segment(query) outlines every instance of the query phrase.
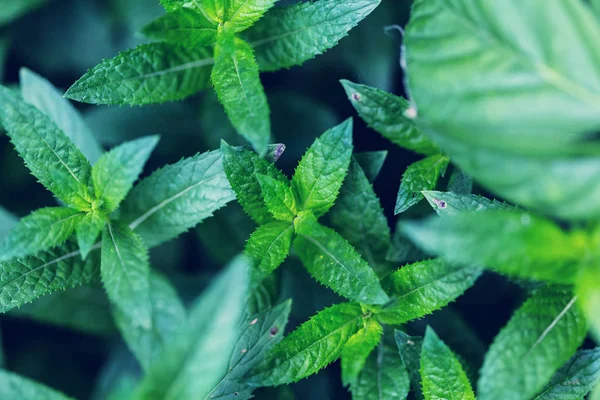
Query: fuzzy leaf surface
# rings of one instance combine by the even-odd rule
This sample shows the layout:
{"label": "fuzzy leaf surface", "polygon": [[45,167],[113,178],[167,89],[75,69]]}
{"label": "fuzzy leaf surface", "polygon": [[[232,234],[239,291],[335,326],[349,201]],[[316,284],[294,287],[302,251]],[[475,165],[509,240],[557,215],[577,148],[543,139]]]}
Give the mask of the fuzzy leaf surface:
{"label": "fuzzy leaf surface", "polygon": [[297,213],[297,207],[294,195],[288,180],[280,181],[265,175],[256,174],[256,178],[260,185],[264,201],[268,209],[275,219],[283,221],[293,221]]}
{"label": "fuzzy leaf surface", "polygon": [[265,278],[273,272],[277,267],[283,263],[289,253],[294,235],[294,227],[292,223],[288,223],[281,221],[271,221],[259,227],[249,238],[246,245],[245,252],[252,261],[252,266],[251,275],[252,285],[257,285]]}
{"label": "fuzzy leaf surface", "polygon": [[433,155],[414,163],[407,167],[403,175],[396,202],[394,213],[397,214],[402,213],[423,199],[422,191],[435,189],[439,177],[444,175],[449,161],[448,157],[438,154]]}

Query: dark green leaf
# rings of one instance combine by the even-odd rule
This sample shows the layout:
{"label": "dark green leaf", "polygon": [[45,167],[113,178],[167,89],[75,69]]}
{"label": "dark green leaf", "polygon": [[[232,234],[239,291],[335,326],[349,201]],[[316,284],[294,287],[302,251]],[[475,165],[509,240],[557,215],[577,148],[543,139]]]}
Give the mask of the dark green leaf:
{"label": "dark green leaf", "polygon": [[23,377],[16,375],[4,370],[0,370],[0,398],[10,400],[8,399],[23,400],[69,400],[71,398],[41,384],[35,382]]}
{"label": "dark green leaf", "polygon": [[362,169],[366,176],[368,180],[372,183],[376,178],[379,174],[388,155],[388,151],[374,151],[372,152],[363,152],[354,154],[354,158],[358,163]]}
{"label": "dark green leaf", "polygon": [[439,177],[444,175],[449,161],[448,157],[438,154],[429,157],[409,165],[403,175],[402,180],[398,194],[394,212],[396,214],[402,213],[423,199],[423,191],[435,189]]}
{"label": "dark green leaf", "polygon": [[423,341],[423,337],[410,336],[403,332],[395,329],[395,339],[403,365],[408,372],[410,380],[410,384],[416,399],[421,400],[423,399],[420,370],[420,360]]}

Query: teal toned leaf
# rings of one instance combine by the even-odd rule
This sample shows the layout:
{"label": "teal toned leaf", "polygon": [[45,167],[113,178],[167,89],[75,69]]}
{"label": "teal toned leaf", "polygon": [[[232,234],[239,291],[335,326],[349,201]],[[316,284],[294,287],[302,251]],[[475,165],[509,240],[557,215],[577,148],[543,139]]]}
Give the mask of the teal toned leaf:
{"label": "teal toned leaf", "polygon": [[350,165],[348,175],[345,179],[336,203],[329,213],[332,225],[341,236],[345,238],[379,275],[384,275],[391,270],[391,265],[386,260],[386,255],[391,244],[390,240],[390,230],[380,202],[362,169],[354,159]]}
{"label": "teal toned leaf", "polygon": [[373,129],[398,146],[426,155],[440,154],[440,149],[426,136],[411,118],[407,115],[415,108],[407,100],[375,88],[350,82],[342,79],[342,84],[350,101],[362,119]]}
{"label": "teal toned leaf", "polygon": [[120,207],[122,221],[126,222],[141,236],[148,247],[152,247],[174,238],[212,215],[217,210],[235,198],[223,169],[220,151],[211,151],[188,158],[160,169],[134,187]]}
{"label": "teal toned leaf", "polygon": [[191,49],[182,46],[165,43],[153,43],[139,46],[133,49],[125,51],[114,58],[103,62],[89,71],[72,86],[64,95],[71,99],[92,104],[119,104],[140,105],[180,100],[206,88],[210,86],[210,72],[214,63],[210,49],[199,47]]}
{"label": "teal toned leaf", "polygon": [[473,186],[473,181],[472,177],[467,174],[463,171],[457,168],[454,168],[450,177],[448,184],[448,191],[455,193],[459,195],[466,195],[471,194]]}
{"label": "teal toned leaf", "polygon": [[56,291],[86,284],[99,276],[99,263],[97,257],[89,257],[83,262],[75,245],[68,243],[59,248],[20,259],[0,263],[0,312],[4,312],[29,302],[39,297]]}
{"label": "teal toned leaf", "polygon": [[273,348],[265,360],[258,365],[254,371],[250,382],[258,386],[275,386],[295,382],[315,373],[340,357],[344,345],[349,338],[358,330],[359,322],[362,318],[362,311],[359,304],[351,303],[344,303],[335,305],[318,313],[285,338]]}
{"label": "teal toned leaf", "polygon": [[95,244],[99,236],[103,229],[106,219],[103,215],[94,211],[85,214],[78,222],[75,228],[76,231],[77,241],[83,259],[85,259]]}
{"label": "teal toned leaf", "polygon": [[13,215],[0,206],[0,241],[4,240],[4,239],[8,234],[13,227],[18,223],[18,218]]}
{"label": "teal toned leaf", "polygon": [[392,300],[375,316],[380,322],[393,325],[400,324],[428,315],[453,301],[472,286],[481,273],[481,269],[476,267],[467,267],[451,264],[439,259],[433,259],[406,265],[384,279],[383,285]]}
{"label": "teal toned leaf", "polygon": [[89,208],[90,198],[87,185],[90,178],[91,166],[85,157],[56,125],[44,114],[32,105],[25,102],[14,92],[4,87],[0,87],[0,118],[12,142],[34,176],[47,188],[68,205],[81,209]]}
{"label": "teal toned leaf", "polygon": [[380,0],[320,0],[312,2],[302,2],[286,7],[276,8],[268,13],[255,25],[247,31],[247,39],[255,50],[258,63],[262,71],[272,71],[297,65],[309,60],[333,47],[355,26],[379,5]]}
{"label": "teal toned leaf", "polygon": [[305,154],[297,167],[292,180],[292,187],[299,202],[299,210],[311,210],[316,216],[320,216],[329,210],[336,199],[349,166],[352,152],[352,130],[353,126],[352,119],[348,119],[339,125],[330,129],[317,138]]}
{"label": "teal toned leaf", "polygon": [[232,124],[241,135],[250,142],[255,149],[261,154],[265,153],[271,136],[270,111],[261,81],[260,82],[258,67],[255,61],[252,48],[245,42],[233,36],[233,32],[226,31],[220,34],[215,49],[215,65],[212,71],[211,80],[220,101],[223,105]]}
{"label": "teal toned leaf", "polygon": [[410,379],[410,384],[416,399],[421,400],[423,399],[420,370],[420,360],[423,341],[423,337],[410,336],[403,332],[395,329],[395,337],[402,363],[407,371]]}
{"label": "teal toned leaf", "polygon": [[341,357],[342,381],[344,386],[353,385],[364,366],[367,359],[371,353],[378,345],[383,334],[383,327],[373,319],[365,320],[364,326],[356,333],[350,337],[344,346]]}
{"label": "teal toned leaf", "polygon": [[452,192],[428,191],[423,191],[423,194],[434,210],[441,216],[450,216],[477,211],[490,210],[514,210],[516,208],[505,203],[495,200],[490,200],[481,196],[469,194],[460,194]]}
{"label": "teal toned leaf", "polygon": [[389,262],[404,264],[419,261],[428,258],[428,255],[415,246],[402,231],[401,228],[403,221],[399,221],[397,224],[396,229],[392,237],[392,243],[386,255],[386,260],[391,261]]}
{"label": "teal toned leaf", "polygon": [[21,220],[10,232],[0,247],[0,262],[9,260],[15,258],[26,256],[57,246],[65,242],[71,235],[74,231],[77,224],[83,217],[83,213],[72,209],[60,207],[38,209]]}
{"label": "teal toned leaf", "polygon": [[591,350],[580,350],[564,365],[559,369],[542,392],[533,400],[559,400],[582,399],[594,386],[600,380],[600,348],[596,348]]}
{"label": "teal toned leaf", "polygon": [[20,17],[30,11],[44,4],[46,0],[21,0],[17,1],[9,0],[0,0],[0,26],[7,24],[16,19]]}
{"label": "teal toned leaf", "polygon": [[475,400],[475,396],[468,379],[460,363],[450,349],[444,344],[430,327],[428,326],[422,346],[420,370],[422,379],[423,392],[425,400],[444,399],[454,399]]}
{"label": "teal toned leaf", "polygon": [[506,399],[523,400],[530,399],[548,383],[554,373],[572,356],[583,341],[587,331],[585,318],[575,305],[575,299],[570,291],[559,287],[547,287],[540,290],[526,302],[515,314],[494,340],[485,358],[478,384],[478,398],[482,400]]}
{"label": "teal toned leaf", "polygon": [[278,0],[225,0],[226,4],[226,14],[225,19],[228,25],[234,28],[236,32],[245,30],[251,26],[263,16],[274,4]]}
{"label": "teal toned leaf", "polygon": [[298,236],[294,239],[293,246],[303,264],[314,278],[337,293],[351,300],[369,304],[382,304],[390,300],[382,288],[374,271],[360,256],[349,243],[333,230],[320,225],[312,215],[300,214],[294,223],[296,232]]}
{"label": "teal toned leaf", "polygon": [[256,173],[256,178],[260,184],[264,200],[267,207],[275,219],[283,221],[293,221],[297,213],[296,201],[294,195],[290,186],[289,181],[279,181],[268,176]]}
{"label": "teal toned leaf", "polygon": [[585,248],[585,242],[581,240],[578,235],[565,233],[559,227],[549,220],[523,212],[503,210],[488,210],[443,217],[432,217],[420,223],[412,222],[404,224],[403,231],[419,246],[429,253],[434,253],[451,262],[482,266],[507,275],[537,280],[546,280],[558,283],[574,283],[577,267]]}
{"label": "teal toned leaf", "polygon": [[0,370],[0,398],[5,399],[34,400],[69,400],[71,398],[41,384],[35,382],[23,377],[16,375],[4,370]]}
{"label": "teal toned leaf", "polygon": [[131,326],[146,330],[150,330],[152,323],[150,293],[148,252],[138,235],[125,225],[118,223],[108,222],[105,227],[102,238],[101,269],[102,280],[110,300],[121,314],[130,321]]}
{"label": "teal toned leaf", "polygon": [[252,269],[251,274],[252,285],[257,285],[266,277],[274,271],[286,258],[289,252],[294,232],[294,228],[293,224],[280,221],[273,221],[260,226],[250,237],[246,245],[245,251],[252,261]]}
{"label": "teal toned leaf", "polygon": [[188,8],[182,8],[176,11],[170,12],[163,16],[151,22],[142,29],[142,33],[149,38],[169,42],[190,48],[213,45],[216,41],[217,37],[217,25],[205,18],[204,16],[193,10]]}
{"label": "teal toned leaf", "polygon": [[108,152],[103,155],[94,166],[92,170],[92,180],[96,197],[101,203],[97,206],[105,213],[109,213],[115,210],[131,189],[134,183],[142,171],[146,162],[158,141],[158,136],[151,136],[124,143]]}
{"label": "teal toned leaf", "polygon": [[596,340],[600,340],[600,316],[598,310],[600,310],[600,269],[597,264],[593,263],[590,265],[584,265],[579,268],[580,270],[577,277],[575,289],[578,299],[578,303],[590,322],[592,330],[595,335]]}
{"label": "teal toned leaf", "polygon": [[430,190],[434,189],[440,176],[444,176],[449,160],[448,158],[442,155],[438,154],[423,159],[408,166],[403,175],[402,180],[398,194],[394,214],[402,213],[423,199],[422,191]]}
{"label": "teal toned leaf", "polygon": [[590,0],[591,4],[593,8],[596,13],[596,14],[600,15],[600,0]]}
{"label": "teal toned leaf", "polygon": [[376,178],[379,174],[387,157],[388,153],[387,151],[375,151],[371,152],[366,152],[358,153],[354,154],[354,158],[358,163],[362,169],[368,180],[372,183]]}
{"label": "teal toned leaf", "polygon": [[20,71],[21,92],[25,101],[33,105],[52,119],[56,124],[65,134],[82,152],[92,164],[96,162],[102,153],[102,149],[94,135],[86,125],[78,111],[73,106],[70,102],[63,98],[62,94],[47,80],[31,71],[23,67]]}

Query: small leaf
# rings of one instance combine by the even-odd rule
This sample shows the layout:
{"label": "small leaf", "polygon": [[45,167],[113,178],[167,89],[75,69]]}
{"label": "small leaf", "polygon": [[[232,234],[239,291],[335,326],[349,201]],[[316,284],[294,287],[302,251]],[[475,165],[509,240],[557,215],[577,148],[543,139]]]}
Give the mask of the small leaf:
{"label": "small leaf", "polygon": [[99,236],[103,229],[106,219],[103,215],[97,212],[88,212],[79,221],[75,227],[76,231],[77,241],[83,259],[85,259],[95,244]]}
{"label": "small leaf", "polygon": [[283,221],[293,221],[297,213],[296,201],[295,200],[294,195],[288,181],[279,181],[268,176],[256,173],[256,178],[259,182],[265,203],[270,212],[275,219]]}
{"label": "small leaf", "polygon": [[275,386],[295,382],[315,373],[340,357],[344,344],[358,329],[359,322],[362,317],[362,310],[359,304],[351,303],[341,303],[321,311],[294,331],[273,348],[265,360],[259,364],[253,372],[249,383],[259,386]]}
{"label": "small leaf", "polygon": [[467,267],[451,264],[438,259],[433,259],[404,266],[395,272],[386,277],[383,284],[391,298],[390,303],[386,304],[375,316],[380,322],[393,325],[401,324],[422,317],[442,308],[461,295],[472,286],[481,273],[481,269],[476,267]]}
{"label": "small leaf", "polygon": [[416,108],[404,99],[378,89],[354,83],[347,80],[340,80],[350,101],[362,119],[373,129],[398,146],[411,150],[424,155],[440,154],[440,149],[421,130],[413,120],[406,115]]}
{"label": "small leaf", "polygon": [[359,374],[363,368],[369,356],[379,343],[383,334],[383,327],[373,319],[365,320],[365,325],[356,333],[350,337],[344,346],[341,357],[342,381],[344,386],[350,385],[354,385]]}
{"label": "small leaf", "polygon": [[379,174],[388,155],[388,151],[374,151],[370,152],[366,152],[356,153],[353,156],[358,163],[362,169],[367,178],[370,183],[373,183]]}
{"label": "small leaf", "polygon": [[380,0],[321,0],[312,2],[303,2],[285,7],[277,8],[268,13],[255,25],[247,31],[247,39],[255,50],[258,63],[262,71],[273,71],[298,65],[319,55],[336,45],[355,26],[379,5]]}
{"label": "small leaf", "polygon": [[72,209],[61,207],[49,207],[40,209],[23,218],[10,232],[0,247],[0,262],[30,255],[55,247],[65,242],[73,233],[77,224],[83,217],[83,213]]}
{"label": "small leaf", "polygon": [[587,325],[584,317],[575,305],[576,299],[569,290],[559,287],[545,287],[532,296],[515,314],[494,340],[486,355],[478,384],[478,398],[482,400],[530,399],[546,385],[556,370],[572,356],[583,341],[587,332]]}
{"label": "small leaf", "polygon": [[495,200],[490,200],[481,196],[469,194],[460,194],[452,192],[426,191],[421,192],[435,211],[442,216],[449,216],[471,212],[487,210],[515,210],[516,208],[508,204]]}
{"label": "small leaf", "polygon": [[402,213],[423,199],[423,191],[435,189],[439,177],[444,175],[449,159],[443,155],[437,154],[428,157],[412,164],[408,167],[403,175],[402,180],[398,194],[394,214]]}
{"label": "small leaf", "polygon": [[271,136],[270,111],[261,81],[260,82],[258,67],[255,61],[252,48],[245,42],[235,37],[231,31],[227,30],[220,34],[215,49],[215,64],[211,76],[211,80],[220,101],[223,105],[231,122],[238,132],[261,154],[265,153]]}
{"label": "small leaf", "polygon": [[467,174],[463,171],[457,168],[454,168],[450,177],[448,184],[448,191],[453,192],[459,195],[467,195],[471,194],[473,186],[473,180],[471,176]]}
{"label": "small leaf", "polygon": [[444,344],[430,327],[428,326],[422,346],[421,361],[421,372],[423,392],[425,400],[444,399],[450,399],[454,398],[468,400],[475,400],[475,396],[468,379],[460,363],[450,349]]}
{"label": "small leaf", "polygon": [[374,271],[360,256],[349,243],[333,230],[322,226],[318,223],[315,217],[309,214],[300,214],[294,222],[296,232],[298,236],[294,239],[293,246],[303,264],[314,278],[337,293],[351,300],[368,304],[382,304],[390,300],[383,290]]}
{"label": "small leaf", "polygon": [[91,166],[85,157],[56,125],[47,116],[32,105],[25,102],[11,90],[0,86],[0,119],[20,156],[24,159],[27,166],[35,177],[49,190],[65,203],[78,209],[89,209],[91,197],[87,190],[91,172]]}
{"label": "small leaf", "polygon": [[592,328],[592,331],[595,336],[596,340],[600,340],[600,316],[598,310],[600,310],[600,269],[597,264],[593,263],[590,265],[582,265],[579,269],[579,273],[577,277],[575,289],[578,299],[578,304],[585,314]]}
{"label": "small leaf", "polygon": [[436,254],[451,262],[483,266],[504,274],[528,279],[543,280],[559,283],[573,283],[585,244],[577,235],[565,233],[551,221],[527,213],[503,210],[489,210],[444,217],[432,217],[421,223],[404,223],[403,230],[415,243],[428,252]]}
{"label": "small leaf", "polygon": [[347,120],[322,134],[312,145],[304,155],[297,168],[292,180],[292,187],[299,202],[299,210],[311,210],[317,217],[328,211],[336,199],[349,166],[352,152],[352,118]]}
{"label": "small leaf", "polygon": [[423,398],[420,370],[420,360],[423,341],[423,337],[410,336],[403,332],[395,329],[395,337],[402,363],[407,371],[410,379],[410,385],[417,400],[422,400]]}
{"label": "small leaf", "polygon": [[4,370],[0,370],[0,398],[5,399],[34,400],[70,400],[71,398],[48,387]]}
{"label": "small leaf", "polygon": [[217,25],[211,21],[207,20],[203,15],[189,8],[181,8],[181,9],[171,12],[151,22],[142,29],[142,33],[149,38],[168,42],[191,48],[214,45],[217,38]]}
{"label": "small leaf", "polygon": [[134,183],[142,171],[146,162],[158,141],[158,136],[151,136],[128,142],[116,147],[102,156],[92,170],[92,178],[96,199],[100,201],[99,208],[106,214],[115,210],[131,189]]}
{"label": "small leaf", "polygon": [[280,221],[271,221],[259,227],[250,237],[246,245],[245,252],[252,260],[251,280],[253,286],[258,284],[275,270],[285,259],[289,252],[294,232],[294,228],[293,224]]}
{"label": "small leaf", "polygon": [[242,31],[250,27],[264,15],[274,5],[277,0],[254,0],[250,1],[246,0],[226,0],[226,14],[225,19],[229,26],[233,27],[236,32]]}
{"label": "small leaf", "polygon": [[90,70],[81,78],[66,92],[65,96],[71,99],[83,102],[95,104],[143,105],[183,99],[210,86],[210,74],[214,61],[209,49],[200,47],[191,49],[182,46],[165,43],[152,43],[142,45],[122,53],[113,59],[107,60]]}

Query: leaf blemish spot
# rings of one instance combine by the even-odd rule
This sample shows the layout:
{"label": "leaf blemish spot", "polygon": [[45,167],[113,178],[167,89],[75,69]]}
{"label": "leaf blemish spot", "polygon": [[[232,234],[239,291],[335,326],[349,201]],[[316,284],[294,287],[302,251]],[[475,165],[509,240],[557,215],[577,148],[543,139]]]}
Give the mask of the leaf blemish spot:
{"label": "leaf blemish spot", "polygon": [[417,116],[417,110],[413,105],[405,110],[404,115],[405,117],[411,119],[415,119]]}
{"label": "leaf blemish spot", "polygon": [[258,322],[258,318],[253,319],[250,323],[250,325],[254,325]]}
{"label": "leaf blemish spot", "polygon": [[275,326],[270,329],[270,336],[273,337],[279,332],[279,328]]}
{"label": "leaf blemish spot", "polygon": [[436,199],[434,197],[433,201],[436,205],[437,207],[441,209],[445,209],[447,207],[447,203],[445,201]]}
{"label": "leaf blemish spot", "polygon": [[360,94],[356,93],[355,92],[352,96],[353,100],[358,101],[360,101],[361,97]]}
{"label": "leaf blemish spot", "polygon": [[241,352],[241,354],[243,354],[247,353],[247,349],[242,349]]}

